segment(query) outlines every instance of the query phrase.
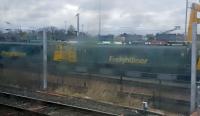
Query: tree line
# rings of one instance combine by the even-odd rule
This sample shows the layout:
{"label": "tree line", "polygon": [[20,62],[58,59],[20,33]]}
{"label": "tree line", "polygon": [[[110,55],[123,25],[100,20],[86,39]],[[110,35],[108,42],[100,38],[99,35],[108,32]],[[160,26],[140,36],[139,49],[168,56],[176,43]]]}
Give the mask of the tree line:
{"label": "tree line", "polygon": [[[48,40],[63,41],[72,40],[77,38],[77,32],[75,28],[74,28],[71,24],[67,30],[64,29],[60,29],[56,27],[52,26],[47,27],[43,28],[41,28],[34,30],[25,30],[23,31],[19,29],[11,30],[12,29],[6,30],[1,30],[0,33],[0,41],[24,41],[37,40],[41,40],[43,37],[43,30],[45,30],[47,35]],[[90,35],[83,32],[79,32],[81,33],[79,35],[83,38],[88,38],[89,36]]]}

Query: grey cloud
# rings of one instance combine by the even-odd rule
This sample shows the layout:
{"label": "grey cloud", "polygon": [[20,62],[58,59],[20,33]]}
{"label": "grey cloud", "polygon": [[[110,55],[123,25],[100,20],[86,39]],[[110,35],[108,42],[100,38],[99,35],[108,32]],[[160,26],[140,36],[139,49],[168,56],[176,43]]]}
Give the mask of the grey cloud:
{"label": "grey cloud", "polygon": [[[150,33],[153,30],[164,30],[173,26],[178,25],[184,26],[185,6],[185,0],[101,0],[102,6],[101,4],[102,22],[102,28],[106,31],[102,31],[105,33],[109,32],[118,33],[123,31],[132,32],[136,32],[144,30],[149,30]],[[63,29],[64,23],[66,20],[68,24],[76,25],[76,19],[75,14],[80,11],[80,18],[81,24],[85,24],[85,30],[86,30],[92,33],[97,33],[98,27],[98,22],[99,0],[19,0],[0,0],[1,3],[0,8],[0,14],[2,18],[0,24],[6,21],[8,21],[26,26],[38,26],[51,25],[58,26]],[[77,11],[66,9],[66,5],[69,5],[79,7]]]}

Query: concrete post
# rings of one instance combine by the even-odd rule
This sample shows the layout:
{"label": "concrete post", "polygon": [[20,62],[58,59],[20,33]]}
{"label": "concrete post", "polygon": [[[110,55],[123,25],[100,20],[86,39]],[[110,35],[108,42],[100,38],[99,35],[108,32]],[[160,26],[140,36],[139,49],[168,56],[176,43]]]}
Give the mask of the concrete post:
{"label": "concrete post", "polygon": [[76,16],[77,16],[77,37],[79,37],[79,31],[80,33],[79,28],[80,27],[79,24],[80,26],[79,21],[80,19],[79,18],[80,14],[78,12]]}
{"label": "concrete post", "polygon": [[197,33],[197,23],[193,23],[193,27],[192,31],[193,29],[192,38],[192,50],[191,54],[192,52],[191,57],[191,92],[190,105],[190,109],[191,113],[195,111],[196,109],[196,86],[197,88],[196,83],[196,61],[197,55],[196,51],[197,51],[196,45]]}
{"label": "concrete post", "polygon": [[185,41],[187,38],[187,27],[188,15],[188,0],[186,0],[186,8],[185,21]]}
{"label": "concrete post", "polygon": [[197,91],[197,112],[198,116],[200,116],[200,86],[198,82]]}
{"label": "concrete post", "polygon": [[47,31],[43,30],[43,89],[46,90],[47,88],[47,41],[46,32]]}

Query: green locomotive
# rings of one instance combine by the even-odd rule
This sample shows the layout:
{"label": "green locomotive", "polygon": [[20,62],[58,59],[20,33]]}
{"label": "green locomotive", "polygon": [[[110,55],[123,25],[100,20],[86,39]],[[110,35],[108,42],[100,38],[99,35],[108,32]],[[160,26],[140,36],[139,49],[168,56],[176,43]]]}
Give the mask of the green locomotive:
{"label": "green locomotive", "polygon": [[[63,47],[54,48],[53,52],[56,48],[56,52],[50,54],[50,58],[49,56],[50,61],[54,61],[55,67],[62,65],[63,68],[68,67],[68,70],[83,73],[99,74],[115,76],[124,76],[132,78],[133,77],[139,77],[156,78],[170,80],[189,80],[190,74],[190,53],[191,51],[190,46],[165,46],[143,45],[118,45],[112,44],[108,45],[98,44],[94,45],[82,44],[75,44],[73,45],[58,45]],[[58,62],[61,65],[57,65]]]}
{"label": "green locomotive", "polygon": [[[107,45],[101,44],[96,44],[78,43],[74,44],[64,43],[52,43],[48,45],[48,72],[54,74],[64,75],[72,72],[79,73],[84,73],[104,75],[115,76],[124,76],[130,78],[155,78],[169,80],[177,80],[190,81],[190,71],[191,59],[190,57],[191,49],[190,45],[172,46],[141,45],[128,45],[120,44],[122,45],[111,44]],[[34,72],[41,72],[42,68],[40,68],[42,65],[42,45],[30,44],[6,43],[8,44],[1,44],[0,49],[0,68],[13,68],[18,70],[22,70]]]}

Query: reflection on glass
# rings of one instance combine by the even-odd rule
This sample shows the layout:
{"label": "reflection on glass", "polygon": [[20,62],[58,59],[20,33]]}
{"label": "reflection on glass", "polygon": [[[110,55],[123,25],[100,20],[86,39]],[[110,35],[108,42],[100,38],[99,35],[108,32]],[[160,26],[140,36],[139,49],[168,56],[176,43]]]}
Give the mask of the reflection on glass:
{"label": "reflection on glass", "polygon": [[[191,23],[188,24],[188,37],[186,41],[184,25],[185,21],[184,17],[185,7],[185,2],[181,1],[165,0],[161,1],[137,0],[118,0],[114,1],[98,0],[94,1],[92,0],[82,1],[78,0],[72,1],[30,1],[22,2],[18,5],[19,0],[12,3],[2,0],[2,12],[3,17],[0,21],[0,84],[4,86],[8,86],[36,91],[46,91],[52,94],[82,98],[115,105],[141,109],[167,115],[188,115],[190,112],[190,93],[191,71],[191,45],[189,36],[192,34]],[[200,69],[198,42],[197,40],[197,77]],[[191,15],[190,22],[196,22]],[[191,10],[191,14],[197,12]],[[44,49],[45,44],[48,50]],[[44,64],[47,56],[46,65]],[[43,41],[46,37],[47,41]],[[47,72],[43,70],[47,68]],[[47,76],[47,81],[44,80]]]}

